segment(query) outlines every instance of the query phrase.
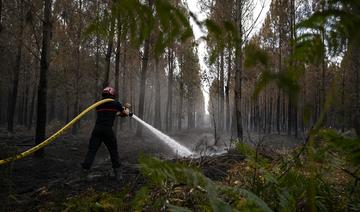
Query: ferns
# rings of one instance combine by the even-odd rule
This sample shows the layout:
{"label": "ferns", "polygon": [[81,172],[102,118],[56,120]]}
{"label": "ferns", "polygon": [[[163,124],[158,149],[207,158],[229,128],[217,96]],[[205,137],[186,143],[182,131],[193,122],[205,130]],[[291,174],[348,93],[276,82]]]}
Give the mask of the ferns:
{"label": "ferns", "polygon": [[[356,179],[341,170],[345,168],[352,170],[356,165],[357,158],[344,156],[342,151],[347,152],[351,149],[345,148],[339,142],[343,139],[347,139],[351,143],[356,141],[330,130],[322,130],[316,137],[317,144],[313,146],[315,154],[313,164],[315,169],[309,169],[309,161],[305,151],[299,155],[298,149],[291,154],[297,160],[291,159],[293,163],[288,164],[288,154],[278,160],[270,161],[260,156],[259,152],[246,144],[239,142],[236,149],[246,156],[246,161],[240,161],[234,162],[232,168],[227,172],[228,176],[220,182],[214,181],[204,175],[198,167],[194,167],[185,161],[176,162],[164,161],[153,157],[141,156],[140,161],[140,172],[147,179],[145,184],[133,194],[126,187],[122,193],[97,193],[90,191],[70,200],[64,204],[66,210],[93,210],[120,211],[124,210],[139,211],[156,211],[163,210],[184,212],[191,211],[307,211],[313,206],[313,210],[328,211],[356,210],[359,206],[360,191],[354,183]],[[336,154],[324,154],[328,152],[336,152]],[[358,148],[358,143],[352,149]],[[320,157],[324,160],[316,160]]]}
{"label": "ferns", "polygon": [[[218,184],[203,175],[200,171],[185,164],[177,163],[172,163],[149,157],[143,157],[140,159],[141,169],[142,173],[149,178],[148,186],[161,193],[165,196],[171,197],[174,194],[173,189],[180,186],[182,188],[182,192],[186,192],[185,196],[196,196],[198,195],[207,197],[205,203],[203,198],[190,198],[191,200],[195,200],[188,203],[184,202],[181,206],[175,206],[171,203],[172,199],[170,198],[163,201],[164,204],[174,211],[187,211],[186,207],[191,202],[191,207],[201,209],[209,208],[212,211],[232,211],[232,209],[250,209],[248,207],[261,209],[261,211],[271,211],[264,201],[251,192],[247,190],[239,188],[235,188]],[[246,201],[248,204],[233,205],[226,201],[224,197],[233,199],[236,201]],[[161,189],[160,191],[156,189],[155,188]],[[201,200],[197,202],[196,199]]]}

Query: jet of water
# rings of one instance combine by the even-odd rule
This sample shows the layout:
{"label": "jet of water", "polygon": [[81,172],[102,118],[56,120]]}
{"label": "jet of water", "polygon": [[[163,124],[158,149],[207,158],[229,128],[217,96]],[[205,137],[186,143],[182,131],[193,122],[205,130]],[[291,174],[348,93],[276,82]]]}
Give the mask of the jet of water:
{"label": "jet of water", "polygon": [[186,157],[191,156],[193,153],[187,148],[183,146],[173,139],[167,135],[163,133],[144,121],[135,115],[133,115],[132,118],[133,118],[153,133],[167,145],[176,153],[181,156]]}

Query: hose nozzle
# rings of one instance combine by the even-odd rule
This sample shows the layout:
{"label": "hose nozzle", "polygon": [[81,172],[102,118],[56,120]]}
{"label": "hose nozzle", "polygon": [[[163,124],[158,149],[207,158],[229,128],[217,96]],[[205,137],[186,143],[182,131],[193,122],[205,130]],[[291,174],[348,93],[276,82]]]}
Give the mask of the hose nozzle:
{"label": "hose nozzle", "polygon": [[132,117],[133,115],[133,113],[129,111],[131,107],[131,104],[127,103],[125,103],[123,107],[124,109],[124,111],[121,116],[124,117],[128,117],[126,116]]}

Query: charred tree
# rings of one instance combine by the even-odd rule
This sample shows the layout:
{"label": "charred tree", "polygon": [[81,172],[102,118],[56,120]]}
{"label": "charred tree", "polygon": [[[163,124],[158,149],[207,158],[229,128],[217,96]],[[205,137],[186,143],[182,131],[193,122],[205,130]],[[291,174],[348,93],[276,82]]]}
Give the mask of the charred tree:
{"label": "charred tree", "polygon": [[174,53],[172,49],[170,47],[168,50],[168,98],[166,110],[166,131],[171,131],[172,129],[172,114],[173,96],[173,81],[174,57]]}
{"label": "charred tree", "polygon": [[1,33],[3,28],[2,21],[2,12],[3,2],[2,1],[4,0],[0,0],[0,33]]}
{"label": "charred tree", "polygon": [[109,79],[110,71],[111,59],[113,48],[113,40],[114,34],[115,22],[112,18],[110,25],[110,30],[107,50],[105,57],[105,70],[104,75],[103,88],[109,86]]}
{"label": "charred tree", "polygon": [[224,89],[224,51],[222,51],[220,57],[220,75],[219,92],[220,101],[219,104],[220,104],[219,107],[220,110],[218,115],[219,117],[219,130],[220,132],[223,131],[224,125]]}
{"label": "charred tree", "polygon": [[17,101],[18,91],[19,78],[21,65],[22,54],[23,44],[24,18],[24,0],[21,0],[20,7],[20,11],[19,15],[20,17],[19,32],[17,40],[17,50],[14,67],[13,72],[12,89],[8,98],[8,122],[7,129],[9,133],[13,133],[14,123],[14,118],[16,105]]}
{"label": "charred tree", "polygon": [[[119,89],[120,65],[121,47],[121,23],[119,17],[117,20],[118,27],[117,34],[116,48],[115,59],[115,91],[118,93],[116,94],[120,94]],[[119,121],[121,122],[121,120],[117,119],[115,121],[115,132],[117,132]]]}
{"label": "charred tree", "polygon": [[123,103],[128,102],[128,90],[127,92],[128,86],[128,73],[126,61],[127,61],[127,49],[126,42],[127,41],[123,42],[123,52],[122,69],[122,81],[123,79],[122,86],[122,101],[125,102]]}
{"label": "charred tree", "polygon": [[[44,0],[44,15],[43,28],[42,47],[40,65],[40,76],[38,90],[37,118],[35,144],[41,143],[45,138],[46,128],[47,94],[47,76],[49,68],[50,45],[52,28],[51,21],[51,16],[52,0]],[[35,156],[40,157],[44,157],[44,148],[35,153]]]}
{"label": "charred tree", "polygon": [[155,96],[154,115],[154,127],[161,130],[161,94],[160,79],[160,75],[159,62],[157,58],[155,61],[154,71],[155,75]]}
{"label": "charred tree", "polygon": [[178,113],[178,130],[182,130],[182,124],[183,110],[184,94],[184,84],[181,79],[180,82],[179,88],[180,90],[179,97],[179,104],[178,108],[179,106]]}
{"label": "charred tree", "polygon": [[[236,122],[233,124],[236,124],[236,137],[241,140],[243,139],[242,118],[241,107],[242,97],[241,90],[242,84],[241,86],[242,80],[241,78],[242,74],[242,43],[240,40],[237,46],[236,45],[235,54],[235,91],[234,89],[235,97],[234,101],[235,103],[235,112]],[[238,0],[237,5],[237,15],[238,33],[239,37],[242,37],[242,2]]]}
{"label": "charred tree", "polygon": [[231,122],[231,118],[230,113],[231,115],[230,108],[230,91],[231,73],[232,61],[231,54],[231,50],[232,49],[228,48],[228,52],[227,71],[227,84],[225,88],[225,93],[226,97],[225,103],[226,101],[226,130],[229,131],[231,130],[230,127]]}
{"label": "charred tree", "polygon": [[[144,42],[144,51],[142,61],[141,73],[140,78],[139,104],[138,111],[139,118],[143,119],[144,118],[144,114],[145,94],[145,87],[147,76],[147,69],[149,56],[150,40],[148,37]],[[142,127],[139,125],[137,129],[136,135],[137,134],[139,137],[142,133]]]}
{"label": "charred tree", "polygon": [[[76,43],[77,41],[76,50],[76,64],[75,77],[74,84],[75,96],[75,100],[73,108],[73,117],[76,117],[79,113],[80,112],[79,99],[80,98],[79,94],[80,84],[79,86],[81,74],[80,71],[80,67],[81,47],[81,43],[82,23],[82,11],[81,13],[82,7],[82,0],[79,0],[79,8],[78,19],[79,23],[76,36]],[[78,130],[80,127],[80,120],[72,126],[72,134],[75,135],[77,134]]]}
{"label": "charred tree", "polygon": [[[32,90],[31,100],[30,107],[29,115],[27,124],[27,128],[30,129],[32,128],[33,120],[34,113],[35,107],[35,101],[37,92],[36,92],[37,90],[35,86],[34,86]],[[37,79],[33,80],[36,81],[36,80]]]}

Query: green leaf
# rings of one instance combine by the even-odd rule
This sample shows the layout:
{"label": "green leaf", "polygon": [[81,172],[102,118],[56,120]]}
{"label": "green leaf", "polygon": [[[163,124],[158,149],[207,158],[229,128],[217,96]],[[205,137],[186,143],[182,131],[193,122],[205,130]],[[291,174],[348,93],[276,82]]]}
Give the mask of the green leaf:
{"label": "green leaf", "polygon": [[132,205],[132,210],[135,211],[142,211],[147,201],[150,197],[150,190],[145,186],[140,189],[140,190],[136,192],[136,195],[131,205]]}
{"label": "green leaf", "polygon": [[174,212],[191,212],[191,210],[187,208],[177,206],[170,204],[168,204],[169,210],[169,211]]}

